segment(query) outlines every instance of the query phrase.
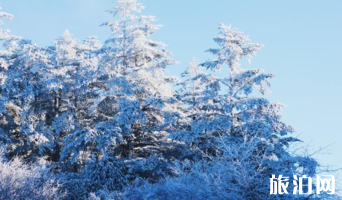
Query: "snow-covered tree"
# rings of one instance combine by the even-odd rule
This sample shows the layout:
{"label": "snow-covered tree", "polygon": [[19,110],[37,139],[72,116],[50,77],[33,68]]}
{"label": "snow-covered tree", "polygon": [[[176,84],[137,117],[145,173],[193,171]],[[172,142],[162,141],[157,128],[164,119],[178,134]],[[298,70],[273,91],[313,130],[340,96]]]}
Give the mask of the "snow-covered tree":
{"label": "snow-covered tree", "polygon": [[[210,138],[204,136],[206,130],[203,129],[210,128],[213,132],[218,128],[223,128],[228,125],[223,119],[219,125],[220,117],[226,117],[219,114],[215,117],[215,113],[221,112],[218,104],[220,86],[218,77],[204,71],[203,67],[200,66],[197,60],[193,59],[186,70],[182,74],[184,81],[180,83],[180,88],[178,92],[179,97],[185,105],[186,120],[182,124],[179,129],[171,134],[171,138],[178,140],[184,141],[192,146],[206,141],[206,146],[211,147]],[[210,124],[215,125],[217,122],[216,126],[209,127]],[[215,107],[210,105],[216,103]],[[202,126],[202,130],[199,130],[200,126]],[[215,108],[219,111],[213,111]]]}
{"label": "snow-covered tree", "polygon": [[52,129],[55,133],[58,143],[56,144],[59,150],[57,157],[64,146],[67,146],[64,140],[68,137],[72,137],[73,134],[83,129],[87,129],[93,121],[89,115],[89,109],[92,105],[93,91],[89,84],[93,81],[98,65],[98,60],[94,53],[102,46],[96,37],[91,37],[84,41],[82,45],[78,44],[76,39],[73,38],[69,31],[66,31],[60,38],[55,41],[55,45],[51,49],[50,58],[53,64],[52,64],[48,74],[47,80],[48,90],[52,96],[53,110],[50,114]]}
{"label": "snow-covered tree", "polygon": [[[266,73],[259,69],[247,70],[240,68],[240,60],[244,58],[248,60],[262,47],[262,45],[251,43],[248,37],[236,29],[225,25],[221,24],[219,28],[221,34],[213,39],[219,44],[220,48],[207,50],[216,57],[200,65],[214,71],[226,67],[228,72],[227,76],[220,77],[209,74],[204,74],[199,71],[183,83],[186,84],[192,84],[203,85],[198,87],[206,88],[200,91],[196,102],[192,103],[191,108],[197,111],[192,117],[191,129],[185,137],[192,140],[202,145],[209,142],[213,139],[228,136],[235,140],[238,137],[241,142],[245,141],[256,136],[270,143],[276,138],[280,138],[289,133],[293,132],[293,128],[284,124],[281,120],[280,110],[283,105],[276,103],[271,103],[263,97],[251,96],[254,88],[263,94],[268,91],[263,84],[269,85],[268,79],[274,76]],[[208,145],[215,149],[215,142]],[[188,92],[183,95],[188,96]]]}
{"label": "snow-covered tree", "polygon": [[199,98],[201,97],[203,92],[205,89],[204,85],[202,83],[201,78],[202,76],[206,76],[207,74],[203,72],[203,67],[199,66],[199,62],[197,59],[193,58],[188,67],[182,74],[182,78],[185,78],[184,82],[179,83],[181,86],[179,90],[179,94],[182,98],[182,101],[187,104],[191,106],[194,106]]}
{"label": "snow-covered tree", "polygon": [[[91,84],[98,89],[98,97],[92,111],[102,122],[91,130],[86,130],[81,138],[93,138],[93,143],[97,145],[95,149],[101,149],[102,158],[107,158],[109,152],[114,156],[130,158],[139,157],[147,157],[161,150],[156,147],[167,141],[161,140],[171,127],[177,117],[177,105],[174,96],[175,92],[169,84],[173,79],[163,75],[167,66],[176,63],[168,57],[172,54],[165,49],[165,45],[159,42],[152,41],[150,37],[160,26],[153,24],[155,17],[149,16],[139,15],[143,8],[143,6],[134,0],[118,0],[114,8],[109,11],[118,20],[114,22],[108,22],[103,24],[110,27],[112,31],[112,37],[106,41],[104,46],[99,53],[101,58],[97,75],[97,79]],[[116,130],[111,132],[111,136],[100,129]],[[104,139],[115,142],[114,143],[102,142]],[[110,148],[103,146],[107,144],[112,146]],[[68,155],[72,152],[64,152]],[[84,139],[82,143],[87,143]],[[96,127],[104,127],[99,129]],[[115,150],[108,151],[114,148]]]}
{"label": "snow-covered tree", "polygon": [[[0,53],[0,86],[2,87],[6,80],[7,79],[6,72],[8,70],[9,62],[9,52],[5,50],[1,50]],[[6,30],[0,29],[0,41],[2,42],[6,41],[10,39],[9,30]],[[13,18],[13,15],[5,12],[0,12],[0,25],[2,25],[4,24],[3,20],[4,18],[11,19]],[[6,101],[2,94],[2,91],[0,91],[1,98],[0,103],[0,112],[3,112],[4,108],[4,102]],[[1,10],[1,6],[0,8]]]}
{"label": "snow-covered tree", "polygon": [[[172,135],[173,138],[184,141],[203,153],[203,163],[210,171],[200,170],[199,174],[210,173],[210,181],[216,184],[215,188],[220,188],[228,193],[233,192],[243,199],[252,199],[257,194],[262,199],[269,198],[268,187],[268,179],[271,174],[282,174],[292,177],[293,174],[309,174],[313,176],[316,172],[317,164],[312,158],[291,155],[288,148],[290,144],[299,140],[289,135],[295,130],[281,121],[281,112],[282,104],[270,102],[262,96],[256,94],[255,90],[259,91],[262,95],[268,92],[266,87],[270,85],[268,80],[274,75],[264,73],[262,69],[255,69],[247,70],[240,67],[241,58],[249,61],[256,52],[263,47],[259,44],[251,43],[249,38],[237,29],[221,24],[219,28],[221,33],[213,39],[219,46],[219,48],[207,50],[215,56],[200,65],[213,71],[227,72],[227,76],[206,74],[198,70],[192,70],[194,73],[182,83],[181,98],[185,99],[190,112],[188,116],[190,122],[178,132]],[[196,91],[193,90],[195,83],[200,90]],[[189,101],[191,95],[197,101]],[[302,169],[305,162],[308,168]],[[191,67],[184,74],[191,74],[188,72]]]}
{"label": "snow-covered tree", "polygon": [[8,67],[5,72],[6,80],[1,87],[2,87],[2,106],[4,109],[2,113],[3,122],[2,127],[12,140],[11,149],[13,156],[18,154],[28,156],[40,154],[45,150],[40,146],[49,141],[48,138],[52,139],[49,131],[44,127],[45,121],[45,113],[41,108],[43,107],[40,105],[44,92],[44,85],[42,81],[44,68],[47,61],[47,57],[45,53],[44,48],[40,48],[32,44],[30,41],[21,39],[16,41],[18,46],[10,55],[7,60]]}

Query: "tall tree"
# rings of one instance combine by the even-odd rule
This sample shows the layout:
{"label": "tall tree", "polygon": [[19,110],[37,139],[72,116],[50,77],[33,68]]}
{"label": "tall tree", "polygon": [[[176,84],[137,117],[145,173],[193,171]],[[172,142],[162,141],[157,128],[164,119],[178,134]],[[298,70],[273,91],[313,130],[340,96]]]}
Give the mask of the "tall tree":
{"label": "tall tree", "polygon": [[69,144],[63,151],[63,159],[72,163],[78,162],[82,150],[83,159],[90,160],[103,160],[117,158],[132,160],[138,158],[146,158],[152,155],[156,155],[173,148],[165,138],[174,128],[179,116],[177,107],[181,106],[174,97],[175,92],[169,84],[175,80],[165,76],[165,68],[175,63],[170,57],[171,53],[165,49],[165,45],[150,39],[151,35],[161,27],[153,24],[156,17],[139,15],[144,7],[135,0],[118,0],[114,8],[109,11],[118,21],[103,23],[112,29],[112,37],[107,40],[98,55],[100,61],[95,80],[91,84],[97,95],[97,99],[92,107],[91,112],[97,124],[91,127],[77,131],[67,139]]}
{"label": "tall tree", "polygon": [[42,155],[45,150],[44,146],[52,140],[51,136],[51,132],[46,129],[45,124],[45,110],[42,110],[42,105],[40,104],[44,93],[43,73],[47,62],[47,57],[44,48],[40,48],[32,44],[29,40],[19,39],[16,40],[17,48],[13,49],[8,59],[8,68],[6,71],[6,80],[2,86],[2,92],[4,112],[2,113],[4,121],[2,125],[8,134],[14,140],[11,146],[12,150],[12,155],[24,155],[35,160],[35,156]]}
{"label": "tall tree", "polygon": [[[92,107],[94,98],[93,89],[90,85],[95,78],[95,74],[98,68],[98,60],[96,51],[102,47],[96,37],[90,37],[84,41],[82,45],[78,44],[76,39],[73,38],[69,31],[66,31],[60,38],[55,41],[55,45],[51,51],[51,59],[54,64],[50,70],[49,89],[53,97],[53,105],[52,128],[56,135],[59,141],[57,145],[60,151],[65,151],[69,147],[67,142],[69,137],[73,137],[73,135],[88,129],[92,128],[93,120],[90,113],[90,108]],[[59,159],[59,151],[57,157]]]}
{"label": "tall tree", "polygon": [[[189,115],[191,123],[173,136],[173,138],[179,139],[191,144],[195,148],[203,152],[205,160],[210,159],[204,162],[209,171],[198,171],[193,173],[211,173],[214,181],[215,178],[222,180],[217,186],[228,193],[240,191],[237,195],[247,199],[253,198],[256,193],[261,197],[268,198],[268,178],[273,174],[282,174],[292,177],[293,174],[306,174],[314,175],[318,163],[310,158],[292,155],[287,148],[290,144],[299,140],[288,135],[294,132],[293,128],[282,122],[280,111],[283,105],[270,102],[262,96],[256,94],[255,89],[263,95],[268,92],[266,87],[270,85],[268,80],[274,75],[264,73],[262,69],[240,69],[240,59],[250,60],[255,53],[263,47],[259,44],[251,43],[249,38],[237,29],[221,24],[219,28],[220,34],[213,39],[220,47],[207,50],[214,55],[214,59],[203,62],[202,66],[215,72],[225,68],[226,76],[205,75],[198,71],[184,81],[183,85],[196,84],[199,79],[203,89],[198,93],[181,93],[188,104],[189,110],[193,110],[194,114]],[[189,94],[196,95],[196,101],[188,101]],[[302,168],[305,162],[308,168]],[[214,174],[219,174],[219,177]]]}

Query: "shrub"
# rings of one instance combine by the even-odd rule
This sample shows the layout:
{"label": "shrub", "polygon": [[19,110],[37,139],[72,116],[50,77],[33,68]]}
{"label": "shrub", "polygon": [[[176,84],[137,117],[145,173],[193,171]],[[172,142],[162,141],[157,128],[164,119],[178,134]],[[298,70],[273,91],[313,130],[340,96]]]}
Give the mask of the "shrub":
{"label": "shrub", "polygon": [[20,199],[45,200],[50,200],[59,199],[64,195],[58,194],[59,190],[59,185],[55,178],[49,174],[48,170],[41,167],[37,165],[25,164],[18,156],[9,161],[5,159],[3,155],[3,151],[0,150],[0,199],[8,199],[15,200]]}

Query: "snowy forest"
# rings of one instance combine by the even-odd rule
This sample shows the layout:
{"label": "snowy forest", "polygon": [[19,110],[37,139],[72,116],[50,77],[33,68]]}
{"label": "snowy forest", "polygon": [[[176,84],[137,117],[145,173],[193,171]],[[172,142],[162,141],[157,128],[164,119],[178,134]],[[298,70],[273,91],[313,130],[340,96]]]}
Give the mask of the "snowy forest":
{"label": "snowy forest", "polygon": [[[270,81],[274,76],[259,69],[247,69],[240,64],[249,60],[264,46],[253,42],[240,30],[229,25],[219,24],[217,36],[213,36],[217,45],[207,49],[208,58],[193,58],[180,77],[167,76],[167,69],[178,63],[172,59],[172,54],[162,42],[152,40],[151,36],[160,28],[154,16],[143,15],[144,6],[135,0],[118,0],[109,11],[114,18],[101,25],[110,29],[111,36],[103,44],[94,35],[80,42],[68,31],[55,40],[52,46],[38,46],[29,40],[12,34],[9,30],[0,29],[0,39],[3,46],[0,52],[0,200],[35,199],[39,200],[70,199],[106,200],[115,199],[149,200],[268,199],[338,199],[337,196],[325,194],[293,195],[289,186],[290,193],[276,196],[270,194],[270,179],[273,174],[287,176],[292,180],[293,175],[305,175],[313,177],[321,170],[320,164],[308,154],[290,150],[292,145],[301,141],[294,136],[295,129],[281,120],[282,104],[268,101],[263,94],[269,93]],[[0,12],[0,24],[9,23],[13,16],[5,12]]]}

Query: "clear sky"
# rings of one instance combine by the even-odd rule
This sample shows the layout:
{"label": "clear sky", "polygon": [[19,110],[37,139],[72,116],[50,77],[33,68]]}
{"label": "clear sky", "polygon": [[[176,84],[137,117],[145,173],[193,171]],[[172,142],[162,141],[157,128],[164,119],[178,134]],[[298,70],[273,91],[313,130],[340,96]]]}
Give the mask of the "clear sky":
{"label": "clear sky", "polygon": [[[318,156],[322,164],[342,167],[342,77],[341,60],[342,56],[342,1],[336,0],[325,1],[317,0],[291,0],[283,1],[265,0],[261,1],[247,0],[243,1],[221,0],[142,0],[146,7],[145,14],[157,16],[163,28],[155,34],[154,38],[167,44],[170,50],[174,53],[174,58],[181,63],[169,69],[170,73],[178,74],[184,69],[193,56],[197,57],[200,61],[204,61],[210,56],[205,50],[216,45],[212,39],[217,33],[218,24],[222,22],[238,28],[250,36],[253,41],[266,45],[253,60],[251,65],[242,67],[249,68],[261,68],[277,76],[272,82],[272,94],[267,95],[267,99],[284,103],[287,107],[283,110],[284,121],[294,126],[300,138],[311,145],[313,151],[331,144],[322,154]],[[67,29],[76,37],[82,40],[91,35],[99,36],[100,40],[105,40],[110,34],[108,29],[98,25],[111,19],[110,15],[104,11],[112,6],[113,0],[1,0],[0,5],[4,11],[9,12],[15,15],[14,20],[5,22],[5,27],[11,29],[13,34],[23,36],[40,45],[49,45]]]}

